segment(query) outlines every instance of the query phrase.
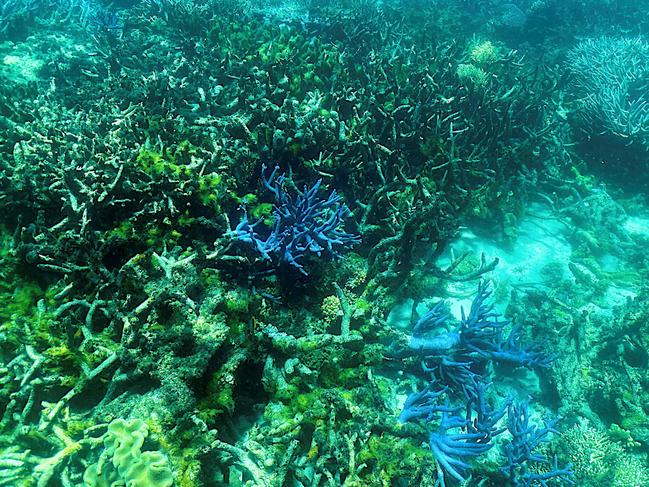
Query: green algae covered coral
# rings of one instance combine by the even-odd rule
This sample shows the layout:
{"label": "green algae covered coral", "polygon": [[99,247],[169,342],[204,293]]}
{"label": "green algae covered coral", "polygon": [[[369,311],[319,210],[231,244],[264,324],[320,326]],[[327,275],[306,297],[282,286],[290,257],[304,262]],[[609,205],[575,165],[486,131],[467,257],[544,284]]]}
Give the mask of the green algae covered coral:
{"label": "green algae covered coral", "polygon": [[98,462],[89,466],[83,475],[84,487],[111,487],[124,485],[128,487],[169,487],[173,485],[173,476],[168,459],[163,453],[156,451],[141,451],[149,432],[145,423],[138,419],[129,420],[117,419],[109,424],[108,429],[103,438],[105,449],[100,456]]}

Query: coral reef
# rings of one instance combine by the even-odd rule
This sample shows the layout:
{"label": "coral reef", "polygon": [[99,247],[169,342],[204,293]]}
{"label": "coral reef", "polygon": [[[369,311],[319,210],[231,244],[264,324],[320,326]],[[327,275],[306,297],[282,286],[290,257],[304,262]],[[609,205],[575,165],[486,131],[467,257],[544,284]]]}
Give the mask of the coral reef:
{"label": "coral reef", "polygon": [[0,378],[0,485],[45,487],[91,485],[206,487],[433,486],[649,485],[648,354],[649,207],[646,189],[645,39],[649,23],[640,2],[591,0],[496,2],[189,0],[8,0],[0,3]]}

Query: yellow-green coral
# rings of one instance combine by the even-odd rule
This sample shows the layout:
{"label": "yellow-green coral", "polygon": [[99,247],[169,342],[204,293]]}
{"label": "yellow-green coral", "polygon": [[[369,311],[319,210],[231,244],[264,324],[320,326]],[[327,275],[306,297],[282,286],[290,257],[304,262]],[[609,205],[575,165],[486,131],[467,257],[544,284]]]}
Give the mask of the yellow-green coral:
{"label": "yellow-green coral", "polygon": [[488,74],[481,68],[473,64],[459,64],[456,72],[458,77],[462,82],[472,84],[478,87],[483,86],[487,83],[488,79]]}
{"label": "yellow-green coral", "polygon": [[649,471],[646,466],[646,462],[641,461],[638,457],[626,454],[619,458],[614,467],[614,478],[611,487],[645,487],[649,486]]}
{"label": "yellow-green coral", "polygon": [[331,295],[325,297],[322,302],[321,307],[321,311],[323,315],[324,320],[329,323],[333,322],[338,317],[342,315],[342,310],[340,300],[337,296]]}
{"label": "yellow-green coral", "polygon": [[85,487],[112,487],[116,485],[124,485],[128,487],[169,487],[173,485],[173,476],[168,459],[163,453],[156,451],[141,451],[145,440],[149,433],[147,425],[139,419],[128,420],[116,419],[108,425],[108,429],[103,438],[105,448],[97,463],[90,465],[84,473],[83,479]]}
{"label": "yellow-green coral", "polygon": [[497,61],[499,57],[498,49],[492,42],[487,40],[488,41],[477,42],[472,45],[469,54],[471,61],[479,65],[484,65],[493,63]]}
{"label": "yellow-green coral", "polygon": [[596,429],[585,423],[579,423],[574,426],[563,435],[566,450],[573,465],[576,479],[583,483],[590,482],[601,482],[609,472],[612,465],[611,458],[621,450],[616,444],[610,442],[605,433]]}

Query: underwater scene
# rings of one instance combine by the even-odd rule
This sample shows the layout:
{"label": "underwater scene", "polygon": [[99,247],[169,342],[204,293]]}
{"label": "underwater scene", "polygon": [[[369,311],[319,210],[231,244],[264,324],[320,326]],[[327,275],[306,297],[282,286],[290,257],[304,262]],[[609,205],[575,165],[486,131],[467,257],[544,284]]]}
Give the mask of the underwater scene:
{"label": "underwater scene", "polygon": [[649,0],[0,0],[0,487],[649,487]]}

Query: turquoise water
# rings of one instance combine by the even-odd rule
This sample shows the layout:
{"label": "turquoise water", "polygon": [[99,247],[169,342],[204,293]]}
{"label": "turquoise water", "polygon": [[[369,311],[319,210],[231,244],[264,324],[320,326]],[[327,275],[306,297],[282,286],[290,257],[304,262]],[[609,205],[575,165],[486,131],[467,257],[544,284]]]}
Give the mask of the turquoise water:
{"label": "turquoise water", "polygon": [[642,1],[309,1],[159,0],[127,1],[0,0],[0,486],[250,487],[373,486],[649,486],[648,352],[649,144],[649,3]]}

